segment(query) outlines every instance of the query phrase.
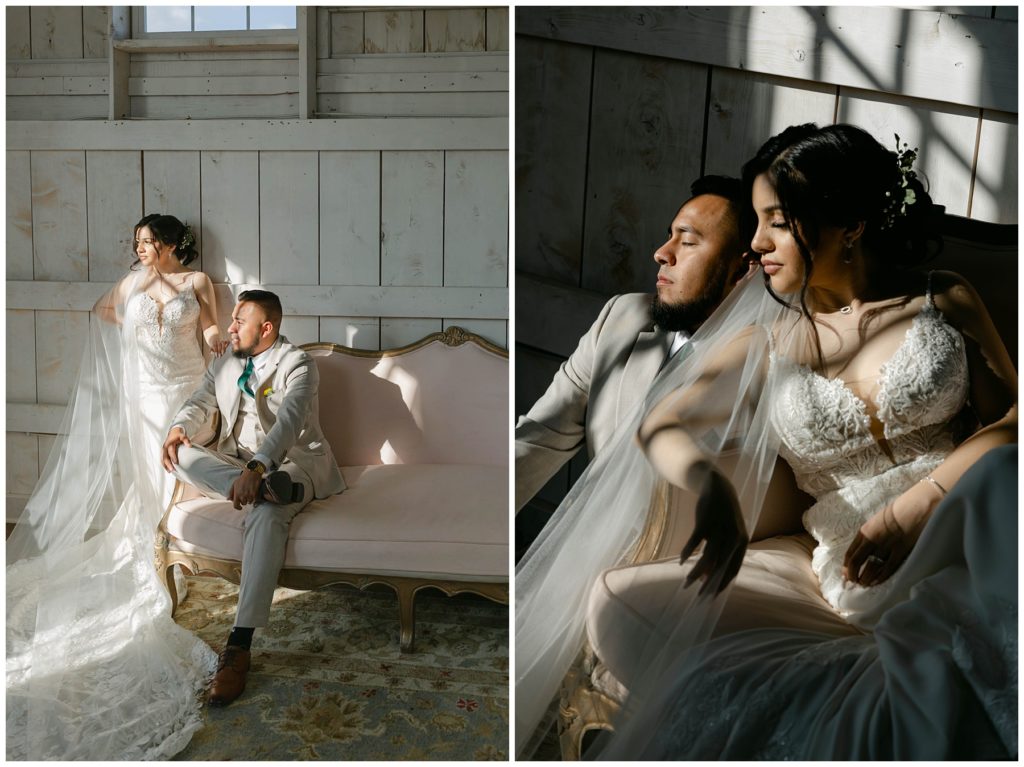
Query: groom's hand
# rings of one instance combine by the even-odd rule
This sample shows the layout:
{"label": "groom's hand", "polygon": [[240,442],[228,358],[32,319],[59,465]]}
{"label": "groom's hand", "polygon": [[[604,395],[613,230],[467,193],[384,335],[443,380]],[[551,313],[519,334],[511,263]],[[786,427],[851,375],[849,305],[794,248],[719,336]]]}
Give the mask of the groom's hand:
{"label": "groom's hand", "polygon": [[163,445],[162,458],[162,464],[167,472],[173,472],[174,468],[178,463],[178,447],[183,445],[191,448],[191,443],[182,427],[176,425],[170,431]]}
{"label": "groom's hand", "polygon": [[227,500],[232,501],[233,506],[236,510],[255,501],[260,487],[261,475],[253,471],[244,468],[239,477],[234,481],[230,490],[227,496]]}

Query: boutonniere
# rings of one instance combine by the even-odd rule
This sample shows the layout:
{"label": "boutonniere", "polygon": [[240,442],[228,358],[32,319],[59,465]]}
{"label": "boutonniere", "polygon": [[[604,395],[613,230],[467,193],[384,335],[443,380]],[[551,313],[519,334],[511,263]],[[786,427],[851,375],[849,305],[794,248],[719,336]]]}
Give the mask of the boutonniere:
{"label": "boutonniere", "polygon": [[268,387],[263,390],[263,395],[264,397],[268,397],[274,393],[274,389],[272,387]]}

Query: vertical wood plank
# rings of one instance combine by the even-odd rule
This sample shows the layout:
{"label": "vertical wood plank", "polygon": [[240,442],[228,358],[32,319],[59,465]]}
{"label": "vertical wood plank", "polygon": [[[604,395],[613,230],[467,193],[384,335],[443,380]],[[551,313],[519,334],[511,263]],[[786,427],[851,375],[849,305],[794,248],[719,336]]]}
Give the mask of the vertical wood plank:
{"label": "vertical wood plank", "polygon": [[334,317],[320,316],[320,342],[333,343],[358,349],[375,350],[380,349],[380,318],[354,317]]}
{"label": "vertical wood plank", "polygon": [[1009,113],[985,111],[983,115],[971,212],[973,218],[995,223],[1018,224],[1018,115]]}
{"label": "vertical wood plank", "polygon": [[83,58],[106,58],[108,47],[108,31],[110,23],[109,6],[102,6],[84,5],[82,9],[83,39]]}
{"label": "vertical wood plank", "polygon": [[318,157],[316,152],[260,152],[259,217],[260,245],[260,282],[286,285],[319,284],[319,232],[312,219],[318,208]]}
{"label": "vertical wood plank", "polygon": [[8,151],[6,173],[6,274],[8,280],[33,280],[32,230],[32,186],[30,153],[26,151]]}
{"label": "vertical wood plank", "polygon": [[282,320],[281,329],[282,335],[286,336],[290,342],[297,345],[318,342],[320,333],[319,328],[319,316],[285,315]]}
{"label": "vertical wood plank", "polygon": [[364,14],[360,11],[351,12],[341,11],[331,11],[330,16],[330,45],[329,52],[331,57],[338,57],[353,54],[362,54],[364,50]]}
{"label": "vertical wood plank", "polygon": [[443,151],[415,151],[401,152],[389,151],[382,154],[381,192],[382,210],[381,285],[443,285],[443,218],[444,168]]}
{"label": "vertical wood plank", "polygon": [[411,344],[434,332],[439,332],[443,330],[441,319],[432,319],[388,318],[381,318],[380,349],[391,349]]}
{"label": "vertical wood plank", "polygon": [[486,8],[487,39],[486,46],[487,51],[509,51],[509,8]]}
{"label": "vertical wood plank", "polygon": [[486,18],[485,9],[428,9],[424,11],[425,40],[426,52],[486,51]]}
{"label": "vertical wood plank", "polygon": [[36,311],[36,362],[37,402],[49,404],[66,404],[77,383],[82,356],[88,336],[89,313],[78,311]]}
{"label": "vertical wood plank", "polygon": [[44,468],[56,441],[56,437],[52,435],[39,434],[38,437],[39,463],[38,461],[39,472],[41,475]]}
{"label": "vertical wood plank", "polygon": [[836,102],[836,87],[717,67],[712,69],[711,90],[708,118],[707,144],[704,173],[738,176],[743,163],[753,155],[766,139],[791,125],[812,122],[822,125],[832,124]]}
{"label": "vertical wood plank", "polygon": [[202,217],[204,233],[204,270],[215,282],[242,283],[259,283],[260,254],[259,227],[259,164],[258,153],[253,151],[213,151],[201,153],[201,183]]}
{"label": "vertical wood plank", "polygon": [[197,240],[196,246],[201,256],[188,266],[197,270],[203,270],[203,239],[200,194],[200,151],[144,151],[143,156],[144,177],[143,196],[143,215],[158,213],[174,215],[183,222],[191,225]]}
{"label": "vertical wood plank", "polygon": [[380,281],[380,152],[320,152],[320,169],[319,221],[320,235],[320,281],[324,284],[351,285],[378,285]]}
{"label": "vertical wood plank", "polygon": [[53,280],[84,281],[88,279],[87,247],[87,195],[85,175],[85,153],[81,151],[38,151],[31,154],[33,247],[34,257],[34,278],[38,280]]}
{"label": "vertical wood plank", "polygon": [[317,17],[316,25],[317,27],[317,54],[318,58],[325,58],[330,56],[331,44],[331,17],[332,13],[329,9],[322,7],[317,7],[316,11]]}
{"label": "vertical wood plank", "polygon": [[935,202],[946,206],[946,213],[966,216],[977,131],[978,110],[973,108],[843,88],[840,94],[839,121],[852,123],[865,129],[887,148],[895,148],[894,134],[899,134],[900,140],[920,149],[915,169],[927,176],[929,193]]}
{"label": "vertical wood plank", "polygon": [[407,53],[424,51],[424,12],[420,10],[389,10],[387,11],[366,11],[364,17],[364,53]]}
{"label": "vertical wood plank", "polygon": [[112,282],[123,276],[134,260],[132,240],[134,226],[142,216],[142,166],[141,153],[137,151],[88,151],[86,155],[88,200],[89,279],[93,281]]}
{"label": "vertical wood plank", "polygon": [[503,320],[485,320],[469,318],[443,319],[443,329],[447,331],[448,327],[457,326],[476,334],[501,347],[507,348],[507,322]]}
{"label": "vertical wood plank", "polygon": [[30,8],[26,6],[7,6],[5,10],[6,14],[6,41],[7,59],[31,59],[30,20]]}
{"label": "vertical wood plank", "polygon": [[508,158],[506,152],[477,151],[450,151],[445,153],[444,276],[445,286],[502,286],[507,284],[508,270]]}
{"label": "vertical wood plank", "polygon": [[36,345],[34,312],[30,310],[7,310],[6,391],[6,402],[29,403],[36,403]]}
{"label": "vertical wood plank", "polygon": [[591,88],[592,49],[519,36],[516,40],[516,157],[516,269],[574,285],[578,284],[583,235],[583,219]]}
{"label": "vertical wood plank", "polygon": [[38,444],[36,435],[8,432],[6,436],[6,448],[7,452],[6,469],[7,494],[28,495],[33,491],[39,475]]}
{"label": "vertical wood plank", "polygon": [[999,5],[994,7],[996,19],[1000,19],[1014,21],[1018,20],[1019,9],[1017,5]]}
{"label": "vertical wood plank", "polygon": [[33,59],[58,58],[83,58],[82,6],[32,6],[30,15],[31,29],[31,47]]}
{"label": "vertical wood plank", "polygon": [[708,67],[681,61],[669,61],[600,49],[596,52],[582,271],[582,287],[607,294],[653,290],[657,270],[651,255],[664,240],[666,229],[681,202],[688,196],[690,182],[700,174],[699,151],[703,139],[704,111],[692,107],[705,102]]}
{"label": "vertical wood plank", "polygon": [[315,7],[305,6],[297,6],[295,10],[296,16],[296,33],[299,41],[298,62],[299,76],[298,119],[314,119],[317,106],[317,88],[316,84],[317,62],[317,12]]}

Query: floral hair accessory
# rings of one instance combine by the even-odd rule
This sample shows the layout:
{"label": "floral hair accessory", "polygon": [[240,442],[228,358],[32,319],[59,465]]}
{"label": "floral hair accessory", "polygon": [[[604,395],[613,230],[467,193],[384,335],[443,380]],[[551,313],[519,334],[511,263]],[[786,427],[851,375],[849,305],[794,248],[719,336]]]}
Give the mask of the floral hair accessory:
{"label": "floral hair accessory", "polygon": [[894,134],[896,142],[896,150],[898,166],[900,177],[899,183],[895,190],[886,191],[885,195],[887,199],[883,211],[883,218],[880,228],[884,230],[893,227],[897,217],[906,216],[907,207],[916,203],[916,194],[909,184],[911,180],[916,179],[917,175],[912,168],[913,164],[917,158],[918,148],[910,149],[908,142],[903,142],[901,150],[899,134]]}
{"label": "floral hair accessory", "polygon": [[181,237],[181,248],[187,248],[193,245],[196,240],[192,226],[186,223]]}

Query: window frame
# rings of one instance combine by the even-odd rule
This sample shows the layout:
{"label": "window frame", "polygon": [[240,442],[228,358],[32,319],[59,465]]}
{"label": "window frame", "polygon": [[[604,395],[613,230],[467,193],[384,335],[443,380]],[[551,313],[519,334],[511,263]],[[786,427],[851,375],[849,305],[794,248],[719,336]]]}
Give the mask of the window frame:
{"label": "window frame", "polygon": [[[259,42],[262,37],[271,40],[277,40],[283,35],[293,34],[297,36],[298,12],[298,6],[296,6],[296,27],[281,29],[265,29],[185,31],[150,32],[145,31],[145,15],[149,6],[131,6],[131,27],[133,39],[207,39],[213,37],[233,37],[242,38]],[[247,26],[250,22],[250,5],[245,5]],[[196,5],[190,5],[192,16],[192,27],[195,22],[194,14]]]}

